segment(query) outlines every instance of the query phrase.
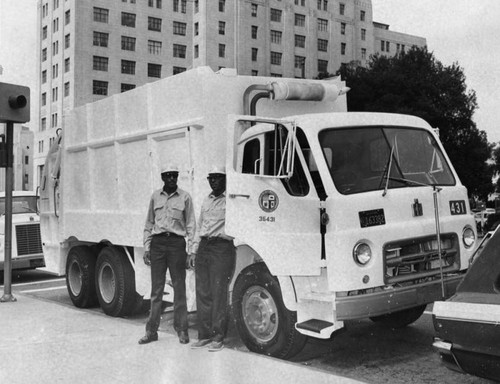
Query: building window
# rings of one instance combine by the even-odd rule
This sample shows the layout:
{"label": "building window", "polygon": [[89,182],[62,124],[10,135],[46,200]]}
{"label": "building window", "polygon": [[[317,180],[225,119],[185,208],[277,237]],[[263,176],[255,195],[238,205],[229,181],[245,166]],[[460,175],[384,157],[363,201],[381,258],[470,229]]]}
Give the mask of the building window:
{"label": "building window", "polygon": [[345,35],[346,31],[346,23],[341,23],[341,35]]}
{"label": "building window", "polygon": [[251,72],[251,76],[258,76],[258,71],[256,70],[252,70]]}
{"label": "building window", "polygon": [[70,34],[67,34],[65,37],[65,49],[69,48],[70,46]]}
{"label": "building window", "polygon": [[271,12],[270,17],[271,21],[276,22],[281,22],[282,12],[282,10],[276,9],[271,8]]}
{"label": "building window", "polygon": [[365,41],[366,39],[366,29],[361,29],[361,40]]}
{"label": "building window", "polygon": [[108,82],[105,81],[93,80],[93,93],[94,95],[98,95],[107,96],[108,94]]}
{"label": "building window", "polygon": [[46,83],[47,79],[47,71],[45,70],[43,70],[41,75],[42,79],[41,80],[42,84]]}
{"label": "building window", "polygon": [[364,10],[361,10],[360,13],[360,19],[361,21],[365,21],[365,18],[366,14]]}
{"label": "building window", "polygon": [[135,28],[136,20],[136,15],[132,13],[122,12],[121,15],[121,25],[124,26]]}
{"label": "building window", "polygon": [[197,21],[194,25],[194,35],[197,36],[199,35],[199,24]]}
{"label": "building window", "polygon": [[305,57],[301,56],[295,56],[294,59],[294,67],[298,69],[304,69],[305,67]]}
{"label": "building window", "polygon": [[45,40],[47,37],[47,26],[44,26],[42,29],[42,40]]}
{"label": "building window", "polygon": [[162,78],[161,77],[161,65],[157,64],[148,63],[148,77]]}
{"label": "building window", "polygon": [[385,41],[381,40],[381,50],[382,52],[385,51]]}
{"label": "building window", "polygon": [[328,31],[328,20],[324,19],[318,19],[318,30],[324,32]]}
{"label": "building window", "polygon": [[[186,5],[187,1],[185,0],[174,0],[173,3],[173,11],[176,12],[186,13]],[[180,8],[179,6],[180,4]]]}
{"label": "building window", "polygon": [[295,26],[304,27],[305,25],[305,15],[299,14],[295,14]]}
{"label": "building window", "polygon": [[174,44],[173,45],[173,56],[176,57],[181,58],[185,58],[186,56],[186,45]]}
{"label": "building window", "polygon": [[65,25],[68,25],[70,22],[70,10],[67,10],[65,13]]}
{"label": "building window", "polygon": [[280,31],[271,30],[271,43],[277,44],[281,44],[282,38],[282,32]]}
{"label": "building window", "polygon": [[173,75],[175,75],[186,71],[186,68],[182,67],[174,66],[173,69]]}
{"label": "building window", "polygon": [[219,12],[225,12],[225,0],[219,0]]}
{"label": "building window", "polygon": [[125,60],[121,60],[121,73],[124,74],[128,74],[133,75],[135,74],[135,70],[136,62],[134,61]]}
{"label": "building window", "polygon": [[65,97],[69,96],[70,92],[70,83],[68,82],[67,81],[64,85],[64,97]]}
{"label": "building window", "polygon": [[305,48],[305,41],[306,37],[302,35],[295,35],[295,47],[304,48]]}
{"label": "building window", "polygon": [[108,47],[109,34],[107,33],[93,31],[93,45],[95,46]]}
{"label": "building window", "polygon": [[366,55],[367,51],[366,48],[362,48],[361,51],[361,58],[362,60],[366,60]]}
{"label": "building window", "polygon": [[59,23],[59,19],[57,18],[53,20],[52,31],[52,33],[54,33],[58,31]]}
{"label": "building window", "polygon": [[328,61],[326,60],[318,60],[318,72],[321,73],[327,73],[328,71]]}
{"label": "building window", "polygon": [[320,39],[318,39],[318,51],[321,51],[326,52],[327,50],[328,44],[328,40]]}
{"label": "building window", "polygon": [[52,78],[54,79],[58,77],[58,64],[56,64],[52,66]]}
{"label": "building window", "polygon": [[339,6],[339,13],[340,15],[344,15],[345,13],[345,5],[344,3],[340,3]]}
{"label": "building window", "polygon": [[226,48],[225,44],[219,44],[219,56],[220,58],[224,58],[225,56],[225,48]]}
{"label": "building window", "polygon": [[157,54],[155,55],[161,54],[162,43],[163,42],[159,41],[148,40],[148,50],[150,54]]}
{"label": "building window", "polygon": [[198,58],[199,56],[199,47],[200,46],[196,45],[194,47],[194,58]]}
{"label": "building window", "polygon": [[270,60],[272,65],[281,65],[282,55],[282,53],[278,52],[271,51],[271,55]]}
{"label": "building window", "polygon": [[176,35],[180,35],[185,36],[186,34],[186,23],[174,21],[173,24],[173,34]]}
{"label": "building window", "polygon": [[134,84],[121,83],[121,91],[122,93],[133,89],[136,87]]}
{"label": "building window", "polygon": [[58,41],[56,41],[52,43],[52,56],[54,56],[58,54]]}
{"label": "building window", "polygon": [[[46,129],[46,119],[44,116],[41,120],[41,131],[45,131]],[[42,147],[42,152],[43,150],[43,145]],[[39,147],[40,149],[40,144]]]}
{"label": "building window", "polygon": [[46,92],[44,92],[43,94],[42,92],[41,105],[44,106],[46,105]]}
{"label": "building window", "polygon": [[58,118],[58,114],[57,113],[53,113],[51,116],[51,127],[53,128],[57,127]]}
{"label": "building window", "polygon": [[162,7],[162,0],[156,0],[156,8],[161,9]]}
{"label": "building window", "polygon": [[58,87],[54,87],[56,88],[52,88],[52,102],[56,102],[58,99]]}
{"label": "building window", "polygon": [[273,77],[280,77],[281,79],[282,75],[282,74],[275,73],[271,73],[270,76]]}
{"label": "building window", "polygon": [[221,21],[219,21],[219,34],[221,35],[225,35],[225,22]]}
{"label": "building window", "polygon": [[326,11],[328,10],[328,0],[323,0],[323,10]]}
{"label": "building window", "polygon": [[258,49],[256,48],[252,48],[251,51],[251,60],[253,61],[257,61],[258,53]]}
{"label": "building window", "polygon": [[386,52],[390,52],[390,42],[386,41]]}
{"label": "building window", "polygon": [[258,27],[256,26],[252,26],[251,29],[251,33],[252,39],[257,39],[257,37]]}
{"label": "building window", "polygon": [[194,12],[197,13],[199,12],[199,0],[194,0]]}
{"label": "building window", "polygon": [[97,22],[108,23],[109,17],[109,10],[107,9],[95,7],[93,9],[94,22],[95,21]]}
{"label": "building window", "polygon": [[42,50],[42,54],[41,61],[43,62],[47,60],[47,48],[43,48]]}
{"label": "building window", "polygon": [[148,17],[148,30],[161,32],[161,29],[162,19],[153,17]]}
{"label": "building window", "polygon": [[108,71],[108,65],[109,59],[106,57],[97,56],[93,56],[93,69],[95,70],[104,71]]}
{"label": "building window", "polygon": [[341,43],[341,55],[345,55],[346,53],[346,43]]}
{"label": "building window", "polygon": [[258,5],[254,3],[252,3],[251,6],[251,13],[252,17],[257,17]]}
{"label": "building window", "polygon": [[136,40],[137,39],[133,37],[121,36],[121,48],[122,50],[135,51]]}
{"label": "building window", "polygon": [[148,0],[148,6],[150,7],[154,7],[154,0]]}

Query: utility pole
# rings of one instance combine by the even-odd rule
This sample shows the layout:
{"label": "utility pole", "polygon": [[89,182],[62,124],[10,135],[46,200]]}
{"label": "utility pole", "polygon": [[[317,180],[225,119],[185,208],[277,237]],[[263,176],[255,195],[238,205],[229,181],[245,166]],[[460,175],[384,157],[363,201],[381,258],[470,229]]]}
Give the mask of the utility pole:
{"label": "utility pole", "polygon": [[2,139],[0,143],[0,167],[6,168],[5,177],[5,217],[4,268],[4,293],[0,300],[0,302],[15,302],[16,300],[11,291],[12,279],[12,202],[13,180],[13,133],[14,123],[24,123],[30,121],[30,90],[28,87],[5,83],[0,83],[0,123],[6,123],[5,141]]}

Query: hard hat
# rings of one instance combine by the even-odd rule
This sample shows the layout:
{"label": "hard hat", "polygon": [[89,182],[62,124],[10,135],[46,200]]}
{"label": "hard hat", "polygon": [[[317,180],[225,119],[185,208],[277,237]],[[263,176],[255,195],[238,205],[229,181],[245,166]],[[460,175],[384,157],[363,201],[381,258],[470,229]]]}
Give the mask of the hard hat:
{"label": "hard hat", "polygon": [[170,173],[174,172],[179,173],[179,169],[177,165],[170,163],[169,163],[165,165],[161,168],[161,174],[166,173]]}
{"label": "hard hat", "polygon": [[213,166],[209,172],[208,174],[210,175],[213,174],[220,174],[224,175],[226,174],[225,167],[223,166]]}

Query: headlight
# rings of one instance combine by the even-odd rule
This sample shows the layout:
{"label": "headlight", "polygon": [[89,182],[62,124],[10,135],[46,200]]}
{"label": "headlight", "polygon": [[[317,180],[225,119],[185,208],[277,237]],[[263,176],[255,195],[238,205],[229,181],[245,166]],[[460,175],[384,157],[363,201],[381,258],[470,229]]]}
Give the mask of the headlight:
{"label": "headlight", "polygon": [[466,248],[471,248],[474,244],[476,239],[475,234],[472,228],[468,226],[464,228],[462,235],[462,239],[463,243]]}
{"label": "headlight", "polygon": [[369,245],[365,243],[360,243],[356,244],[353,250],[353,256],[356,263],[360,265],[365,265],[371,260],[372,254],[371,249]]}

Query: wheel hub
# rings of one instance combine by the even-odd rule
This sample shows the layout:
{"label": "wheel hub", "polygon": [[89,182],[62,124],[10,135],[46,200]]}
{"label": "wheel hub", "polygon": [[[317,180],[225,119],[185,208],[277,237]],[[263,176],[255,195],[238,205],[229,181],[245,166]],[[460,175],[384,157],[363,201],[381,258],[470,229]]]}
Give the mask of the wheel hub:
{"label": "wheel hub", "polygon": [[278,328],[278,312],[276,304],[270,293],[264,287],[258,286],[251,286],[245,293],[242,300],[242,311],[245,324],[249,332],[261,343],[268,342],[276,335]]}
{"label": "wheel hub", "polygon": [[68,275],[69,287],[71,291],[71,292],[74,296],[78,296],[81,292],[83,283],[82,271],[79,265],[76,261],[73,261],[70,266],[68,271]]}
{"label": "wheel hub", "polygon": [[116,290],[116,284],[115,275],[113,269],[109,263],[105,261],[101,266],[99,270],[99,276],[98,274],[99,284],[99,290],[102,298],[107,304],[111,303],[115,296]]}

